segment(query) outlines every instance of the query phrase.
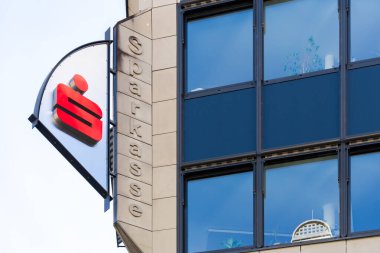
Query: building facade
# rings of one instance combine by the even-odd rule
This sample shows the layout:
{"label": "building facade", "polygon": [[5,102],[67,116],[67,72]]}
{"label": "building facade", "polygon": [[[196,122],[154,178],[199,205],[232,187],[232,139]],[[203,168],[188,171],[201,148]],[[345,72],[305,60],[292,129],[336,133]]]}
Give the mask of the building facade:
{"label": "building facade", "polygon": [[380,252],[380,166],[380,63],[379,2],[375,0],[268,0],[241,1],[235,0],[194,1],[158,0],[130,0],[129,5],[129,17],[116,25],[114,31],[115,51],[115,107],[116,131],[114,197],[116,231],[130,252],[156,253],[235,252],[332,252],[337,253]]}

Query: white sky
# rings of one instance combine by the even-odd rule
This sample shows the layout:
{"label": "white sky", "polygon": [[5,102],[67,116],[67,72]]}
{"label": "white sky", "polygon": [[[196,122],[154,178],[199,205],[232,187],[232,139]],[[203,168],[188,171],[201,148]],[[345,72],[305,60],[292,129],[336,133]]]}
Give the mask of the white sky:
{"label": "white sky", "polygon": [[31,124],[27,119],[33,111],[35,100],[42,82],[50,70],[66,53],[82,44],[104,38],[104,31],[125,16],[124,0],[0,0],[0,87],[1,91],[0,106],[1,123],[0,128],[0,203],[0,253],[22,252],[87,253],[98,253],[128,252],[123,248],[117,250],[111,210],[103,214],[103,199],[53,147],[36,129],[31,130]]}

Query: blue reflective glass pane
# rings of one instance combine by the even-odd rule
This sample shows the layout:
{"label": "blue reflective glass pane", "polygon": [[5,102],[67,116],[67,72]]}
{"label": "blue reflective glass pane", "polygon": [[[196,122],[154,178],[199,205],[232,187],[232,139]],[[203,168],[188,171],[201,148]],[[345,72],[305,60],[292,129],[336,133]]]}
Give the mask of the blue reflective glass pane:
{"label": "blue reflective glass pane", "polygon": [[354,135],[377,132],[380,132],[380,119],[379,115],[380,101],[379,97],[380,93],[380,66],[374,66],[358,69],[350,70],[348,74],[348,97],[347,101],[348,111],[348,135]]}
{"label": "blue reflective glass pane", "polygon": [[380,7],[380,0],[351,0],[351,6],[350,10],[351,20],[351,61],[363,60],[376,57],[380,57],[380,34],[379,30],[380,22],[380,17],[379,13]]}
{"label": "blue reflective glass pane", "polygon": [[186,56],[187,92],[234,84],[253,80],[253,12],[251,8],[247,10],[239,11],[188,21],[187,26],[187,41],[186,46],[187,52]]}
{"label": "blue reflective glass pane", "polygon": [[339,196],[338,173],[338,160],[334,157],[327,157],[325,158],[311,159],[307,160],[266,167],[266,183],[264,205],[264,239],[265,245],[273,245],[291,242],[293,231],[303,222],[317,219],[326,222],[329,226],[332,232],[332,236],[338,236],[339,232]]}
{"label": "blue reflective glass pane", "polygon": [[253,172],[242,173],[229,175],[189,181],[187,185],[187,253],[201,252],[210,250],[225,249],[253,245]]}
{"label": "blue reflective glass pane", "polygon": [[380,192],[379,188],[380,184],[380,152],[358,155],[351,156],[351,231],[356,232],[380,229],[380,221],[379,217],[380,211]]}
{"label": "blue reflective glass pane", "polygon": [[310,72],[319,70],[328,69],[339,66],[339,37],[338,4],[338,0],[289,0],[283,1],[274,0],[265,2],[265,19],[264,42],[264,75],[266,80]]}
{"label": "blue reflective glass pane", "polygon": [[337,73],[319,76],[281,83],[268,85],[264,86],[264,148],[272,148],[293,145],[335,138],[339,136],[340,95],[339,88],[339,77]]}
{"label": "blue reflective glass pane", "polygon": [[232,92],[186,100],[184,103],[184,160],[189,161],[200,160],[224,156],[229,156],[253,151],[255,150],[256,128],[256,108],[255,99],[256,93],[255,89],[251,88]]}

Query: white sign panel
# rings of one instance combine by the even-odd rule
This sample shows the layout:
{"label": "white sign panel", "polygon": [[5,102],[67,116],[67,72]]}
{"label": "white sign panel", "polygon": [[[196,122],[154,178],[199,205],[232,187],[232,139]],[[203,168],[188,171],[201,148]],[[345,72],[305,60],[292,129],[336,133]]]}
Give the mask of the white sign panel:
{"label": "white sign panel", "polygon": [[108,151],[109,111],[109,41],[101,41],[88,44],[74,50],[63,58],[52,71],[45,81],[38,96],[34,113],[29,119],[85,178],[105,199],[109,196],[108,183]]}

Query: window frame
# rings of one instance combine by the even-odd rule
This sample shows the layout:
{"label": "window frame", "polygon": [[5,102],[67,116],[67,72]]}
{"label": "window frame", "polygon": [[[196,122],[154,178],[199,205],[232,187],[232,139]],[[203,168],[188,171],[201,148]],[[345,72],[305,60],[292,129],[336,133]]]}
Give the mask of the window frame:
{"label": "window frame", "polygon": [[[253,80],[245,82],[236,83],[220,86],[204,89],[206,90],[194,91],[187,91],[187,81],[186,83],[187,70],[186,66],[187,62],[187,49],[186,26],[187,22],[196,19],[204,18],[241,10],[252,9],[253,13],[253,23],[255,23],[255,17],[254,8],[252,1],[244,0],[223,0],[208,4],[205,6],[197,6],[186,9],[183,9],[184,4],[193,3],[198,1],[187,1],[180,5],[178,11],[179,15],[178,20],[178,25],[180,29],[177,34],[181,34],[180,45],[179,49],[178,49],[180,57],[178,60],[179,66],[183,66],[179,70],[180,73],[179,78],[185,99],[189,99],[198,97],[205,96],[226,92],[255,87],[256,83],[255,68],[255,61],[253,61]],[[253,59],[255,59],[255,35],[253,30]]]}
{"label": "window frame", "polygon": [[[281,157],[269,157],[264,159],[264,163],[263,167],[264,173],[263,186],[263,194],[266,194],[265,190],[266,184],[266,170],[275,170],[281,168],[265,168],[268,166],[285,164],[293,162],[300,162],[320,158],[332,157],[335,156],[335,160],[338,162],[337,167],[337,177],[336,179],[338,183],[338,194],[340,195],[340,190],[339,173],[340,169],[339,160],[340,150],[338,145],[333,145],[325,150],[317,151],[304,152],[300,154],[289,155]],[[297,245],[302,245],[310,243],[312,241],[302,241],[300,242],[290,243],[286,243],[275,245],[266,246],[263,243],[263,248],[280,248],[289,247]],[[333,237],[325,239],[314,239],[318,243],[326,241],[333,241],[339,238],[341,230],[340,225],[340,218],[339,221],[339,237]],[[265,201],[263,205],[264,210],[263,211],[265,214]],[[263,215],[263,220],[265,223],[265,215]],[[338,202],[340,208],[342,207]],[[262,232],[264,234],[264,227]],[[339,208],[339,213],[341,212]],[[339,197],[340,202],[340,196]]]}
{"label": "window frame", "polygon": [[[337,9],[338,15],[338,28],[339,32],[338,39],[338,56],[339,62],[338,66],[332,68],[319,70],[300,74],[285,76],[276,78],[266,79],[264,77],[264,60],[265,62],[264,49],[265,45],[264,44],[264,35],[262,36],[263,46],[263,57],[262,61],[263,67],[263,71],[262,75],[263,79],[263,85],[279,83],[289,81],[297,80],[305,78],[317,76],[327,74],[339,72],[340,67],[342,64],[342,56],[341,58],[342,53],[340,52],[342,37],[340,33],[341,27],[340,28],[341,24],[340,9],[341,11],[343,5],[340,0],[334,0],[337,2],[338,10]],[[265,3],[262,10],[263,14],[263,25],[265,28]],[[264,3],[272,0],[260,0]],[[258,0],[254,0],[252,1],[256,1]]]}
{"label": "window frame", "polygon": [[[181,252],[187,252],[187,246],[188,242],[187,233],[188,223],[187,198],[186,200],[187,192],[187,185],[189,181],[201,179],[205,179],[214,177],[225,176],[242,173],[248,172],[252,172],[253,182],[253,187],[252,191],[255,192],[256,190],[256,178],[254,158],[251,158],[254,160],[248,160],[233,164],[219,165],[211,166],[206,169],[204,168],[197,168],[189,169],[181,171],[181,176],[183,179],[183,190],[181,198],[181,207],[183,216],[181,221],[182,221],[182,230],[183,235],[182,237],[183,243],[179,246],[182,247]],[[253,213],[253,218],[253,245],[236,248],[206,251],[203,252],[237,252],[252,251],[255,247],[255,218]],[[253,194],[254,199],[252,209],[255,210],[255,194]]]}
{"label": "window frame", "polygon": [[352,4],[351,3],[352,0],[348,0],[346,3],[347,21],[347,55],[348,63],[347,61],[348,69],[348,70],[358,68],[371,66],[380,64],[380,56],[356,61],[351,61],[351,36],[352,32],[351,27],[351,17],[352,13],[351,8]]}
{"label": "window frame", "polygon": [[[347,66],[347,80],[346,87],[348,91],[349,82],[348,77],[350,71],[351,71],[373,67],[380,67],[380,57],[379,59],[375,59],[359,61],[354,64],[349,63]],[[346,128],[347,134],[347,139],[353,141],[358,140],[356,139],[367,138],[373,136],[375,137],[380,134],[380,129],[378,130],[359,133],[348,134],[348,128],[349,124],[347,122],[347,130]],[[347,121],[349,116],[348,113],[349,113],[348,108],[348,104],[346,110],[347,114]],[[347,101],[349,97],[347,93]]]}
{"label": "window frame", "polygon": [[[348,191],[347,196],[348,194],[348,213],[351,213],[351,164],[350,160],[351,156],[368,154],[380,152],[380,140],[377,140],[377,141],[369,143],[354,143],[350,145],[348,152]],[[348,232],[350,236],[355,237],[359,237],[376,236],[380,235],[380,227],[377,229],[361,231],[355,232],[351,231],[351,218],[349,218],[348,221]]]}

